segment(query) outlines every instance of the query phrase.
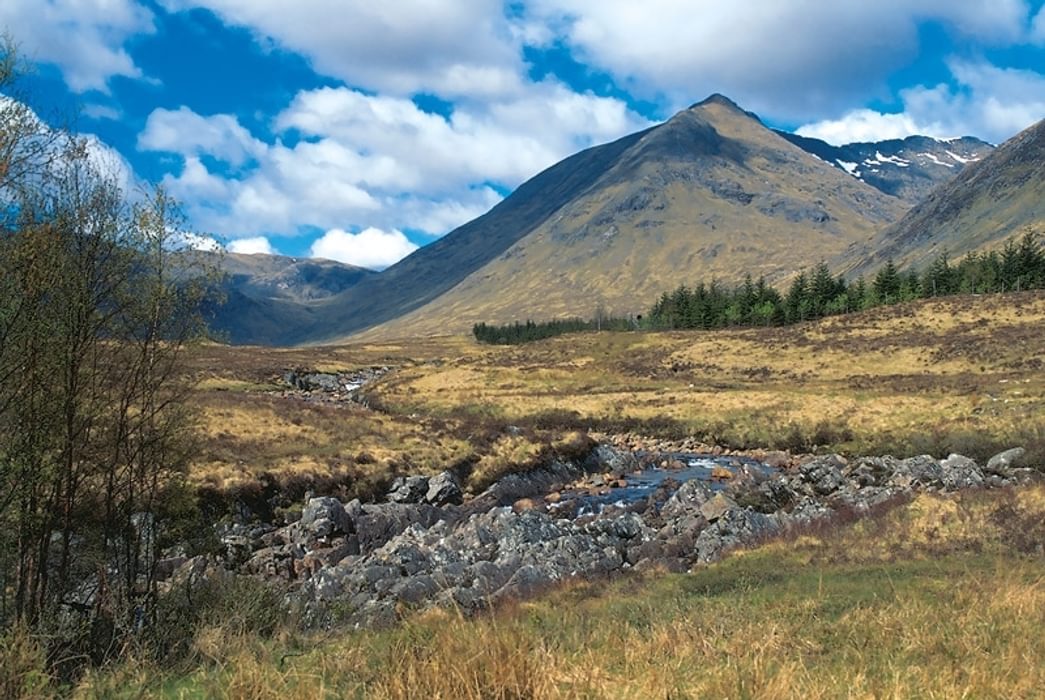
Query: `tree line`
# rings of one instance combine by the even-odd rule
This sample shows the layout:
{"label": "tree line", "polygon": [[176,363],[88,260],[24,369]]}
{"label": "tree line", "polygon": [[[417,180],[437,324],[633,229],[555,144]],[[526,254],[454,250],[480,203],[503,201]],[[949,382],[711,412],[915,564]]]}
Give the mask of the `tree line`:
{"label": "tree line", "polygon": [[756,283],[748,275],[743,283],[731,289],[714,282],[698,284],[694,289],[683,285],[659,298],[646,316],[645,327],[652,329],[711,329],[731,327],[784,325],[918,299],[965,293],[991,293],[1045,288],[1045,249],[1035,233],[1029,231],[1017,240],[1009,240],[1001,250],[969,254],[956,264],[951,264],[946,253],[939,254],[923,271],[912,270],[902,271],[889,259],[868,283],[862,276],[851,282],[832,274],[823,261],[810,272],[801,271],[782,293],[760,278]]}
{"label": "tree line", "polygon": [[483,343],[509,345],[524,343],[576,332],[606,330],[616,331],[635,330],[638,326],[634,318],[604,316],[589,320],[577,318],[537,322],[530,320],[502,325],[479,323],[474,325],[472,331],[476,340]]}
{"label": "tree line", "polygon": [[531,320],[502,325],[479,323],[473,327],[473,335],[479,342],[495,344],[518,344],[575,332],[602,330],[631,330],[708,329],[784,325],[918,299],[969,293],[993,293],[1045,288],[1045,247],[1035,232],[1029,230],[1017,239],[1010,239],[1001,250],[968,254],[954,265],[946,253],[941,253],[923,270],[900,270],[891,259],[868,281],[862,276],[849,283],[844,277],[833,275],[823,260],[809,272],[801,271],[782,292],[760,278],[756,281],[748,274],[741,284],[731,288],[714,281],[690,287],[684,284],[660,296],[645,315],[634,317],[608,317],[599,312],[593,320],[572,319],[537,322]]}

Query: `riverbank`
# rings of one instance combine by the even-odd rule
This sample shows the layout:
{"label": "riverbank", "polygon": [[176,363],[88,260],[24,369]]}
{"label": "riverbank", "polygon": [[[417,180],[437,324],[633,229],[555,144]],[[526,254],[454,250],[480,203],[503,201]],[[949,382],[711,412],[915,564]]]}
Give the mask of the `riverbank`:
{"label": "riverbank", "polygon": [[1039,487],[917,494],[907,503],[829,528],[808,528],[687,574],[633,571],[613,580],[563,582],[528,602],[508,601],[472,617],[456,609],[434,608],[388,630],[256,633],[236,623],[249,614],[242,608],[230,609],[198,628],[189,657],[180,666],[159,668],[140,660],[90,674],[75,694],[84,697],[238,697],[293,699],[322,697],[431,698],[724,697],[1032,697],[1045,683],[1045,639],[1038,633],[1045,614],[1045,566],[1042,561],[1045,489]]}

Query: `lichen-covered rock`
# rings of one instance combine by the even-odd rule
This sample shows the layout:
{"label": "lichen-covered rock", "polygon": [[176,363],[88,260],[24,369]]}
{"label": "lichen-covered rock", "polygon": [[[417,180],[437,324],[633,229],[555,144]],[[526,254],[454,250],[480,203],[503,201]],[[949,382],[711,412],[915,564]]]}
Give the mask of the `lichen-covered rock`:
{"label": "lichen-covered rock", "polygon": [[937,489],[944,487],[944,471],[939,462],[929,455],[922,455],[902,460],[896,465],[893,475],[888,483],[902,488],[917,487]]}
{"label": "lichen-covered rock", "polygon": [[699,515],[702,506],[713,497],[714,492],[708,484],[697,479],[693,479],[684,483],[668,500],[661,509],[660,515],[667,521],[674,520],[695,514]]}
{"label": "lichen-covered rock", "polygon": [[1024,456],[1025,450],[1021,447],[1016,447],[1004,451],[993,456],[987,463],[985,469],[986,472],[1003,476],[1008,476],[1010,471],[1016,462]]}
{"label": "lichen-covered rock", "polygon": [[451,471],[444,471],[428,480],[428,489],[424,498],[425,502],[435,506],[457,505],[461,504],[463,497],[461,486],[456,476]]}
{"label": "lichen-covered rock", "polygon": [[980,468],[974,460],[958,454],[952,454],[940,462],[943,473],[941,478],[943,487],[948,490],[956,490],[964,488],[971,488],[983,486],[984,476]]}
{"label": "lichen-covered rock", "polygon": [[413,475],[398,478],[394,481],[387,496],[388,500],[395,503],[410,504],[423,503],[429,490],[429,477],[421,475]]}
{"label": "lichen-covered rock", "polygon": [[817,457],[800,466],[799,475],[802,481],[810,487],[814,493],[821,496],[830,494],[842,487],[845,482],[841,469],[845,467],[845,463],[835,454],[822,457]]}
{"label": "lichen-covered rock", "polygon": [[695,544],[695,560],[700,563],[708,563],[716,560],[729,550],[745,544],[750,544],[766,536],[779,529],[778,521],[774,517],[744,509],[736,508],[725,512],[699,534]]}
{"label": "lichen-covered rock", "polygon": [[318,497],[309,499],[297,524],[300,529],[316,538],[322,538],[340,534],[346,534],[354,532],[354,526],[343,505],[338,499],[331,497]]}

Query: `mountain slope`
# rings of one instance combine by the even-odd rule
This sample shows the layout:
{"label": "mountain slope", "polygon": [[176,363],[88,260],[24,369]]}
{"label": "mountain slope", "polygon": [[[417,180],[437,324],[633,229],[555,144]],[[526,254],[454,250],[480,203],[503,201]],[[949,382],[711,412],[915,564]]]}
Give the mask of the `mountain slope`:
{"label": "mountain slope", "polygon": [[1041,229],[1045,221],[1045,119],[1002,144],[979,162],[969,164],[957,177],[936,189],[897,223],[846,251],[836,259],[836,267],[851,274],[873,271],[891,257],[900,266],[922,266],[944,251],[955,258],[975,250],[994,247],[1027,227]]}
{"label": "mountain slope", "polygon": [[393,266],[339,295],[323,301],[314,308],[315,322],[307,328],[297,328],[273,341],[279,344],[289,344],[330,340],[399,317],[428,303],[503,253],[564,205],[585,193],[620,156],[646,132],[638,132],[611,143],[587,149],[554,165],[523,184],[511,195],[485,214],[420,249]]}
{"label": "mountain slope", "polygon": [[[665,123],[625,140],[586,189],[561,200],[504,251],[466,276],[444,295],[369,334],[386,336],[466,331],[475,321],[504,321],[572,315],[590,316],[598,306],[614,313],[641,313],[660,292],[678,285],[715,277],[731,284],[748,272],[775,280],[843,251],[901,216],[907,205],[816,158],[779,136],[724,97],[716,95],[682,112]],[[530,182],[502,203],[544,194]]]}
{"label": "mountain slope", "polygon": [[920,202],[936,187],[950,180],[968,164],[980,160],[993,150],[994,146],[973,137],[941,140],[923,136],[916,136],[886,141],[853,143],[842,146],[834,146],[821,140],[777,130],[779,135],[810,153],[887,194],[898,197],[912,204]]}
{"label": "mountain slope", "polygon": [[268,344],[286,342],[282,339],[311,332],[322,321],[315,309],[322,301],[336,296],[378,274],[370,270],[328,260],[309,258],[296,258],[259,254],[252,255],[229,253],[217,255],[194,253],[209,258],[207,262],[220,270],[219,290],[226,296],[224,303],[208,309],[207,314],[211,326],[236,344]]}

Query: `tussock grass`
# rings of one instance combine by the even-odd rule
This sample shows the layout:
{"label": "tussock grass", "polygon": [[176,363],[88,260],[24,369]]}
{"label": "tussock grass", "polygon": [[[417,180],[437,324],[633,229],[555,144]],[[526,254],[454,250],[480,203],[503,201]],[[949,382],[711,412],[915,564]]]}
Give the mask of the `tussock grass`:
{"label": "tussock grass", "polygon": [[91,675],[77,692],[82,697],[421,698],[564,698],[745,697],[751,698],[1036,697],[1045,685],[1045,568],[1040,551],[1026,552],[1015,524],[1045,519],[1045,488],[1012,492],[978,492],[951,498],[920,496],[911,503],[834,530],[801,533],[734,556],[721,563],[684,575],[647,574],[604,583],[570,582],[536,601],[509,603],[490,615],[468,620],[448,610],[423,613],[397,629],[380,632],[343,632],[263,638],[209,627],[196,638],[202,664],[193,669],[163,670],[135,664]]}

